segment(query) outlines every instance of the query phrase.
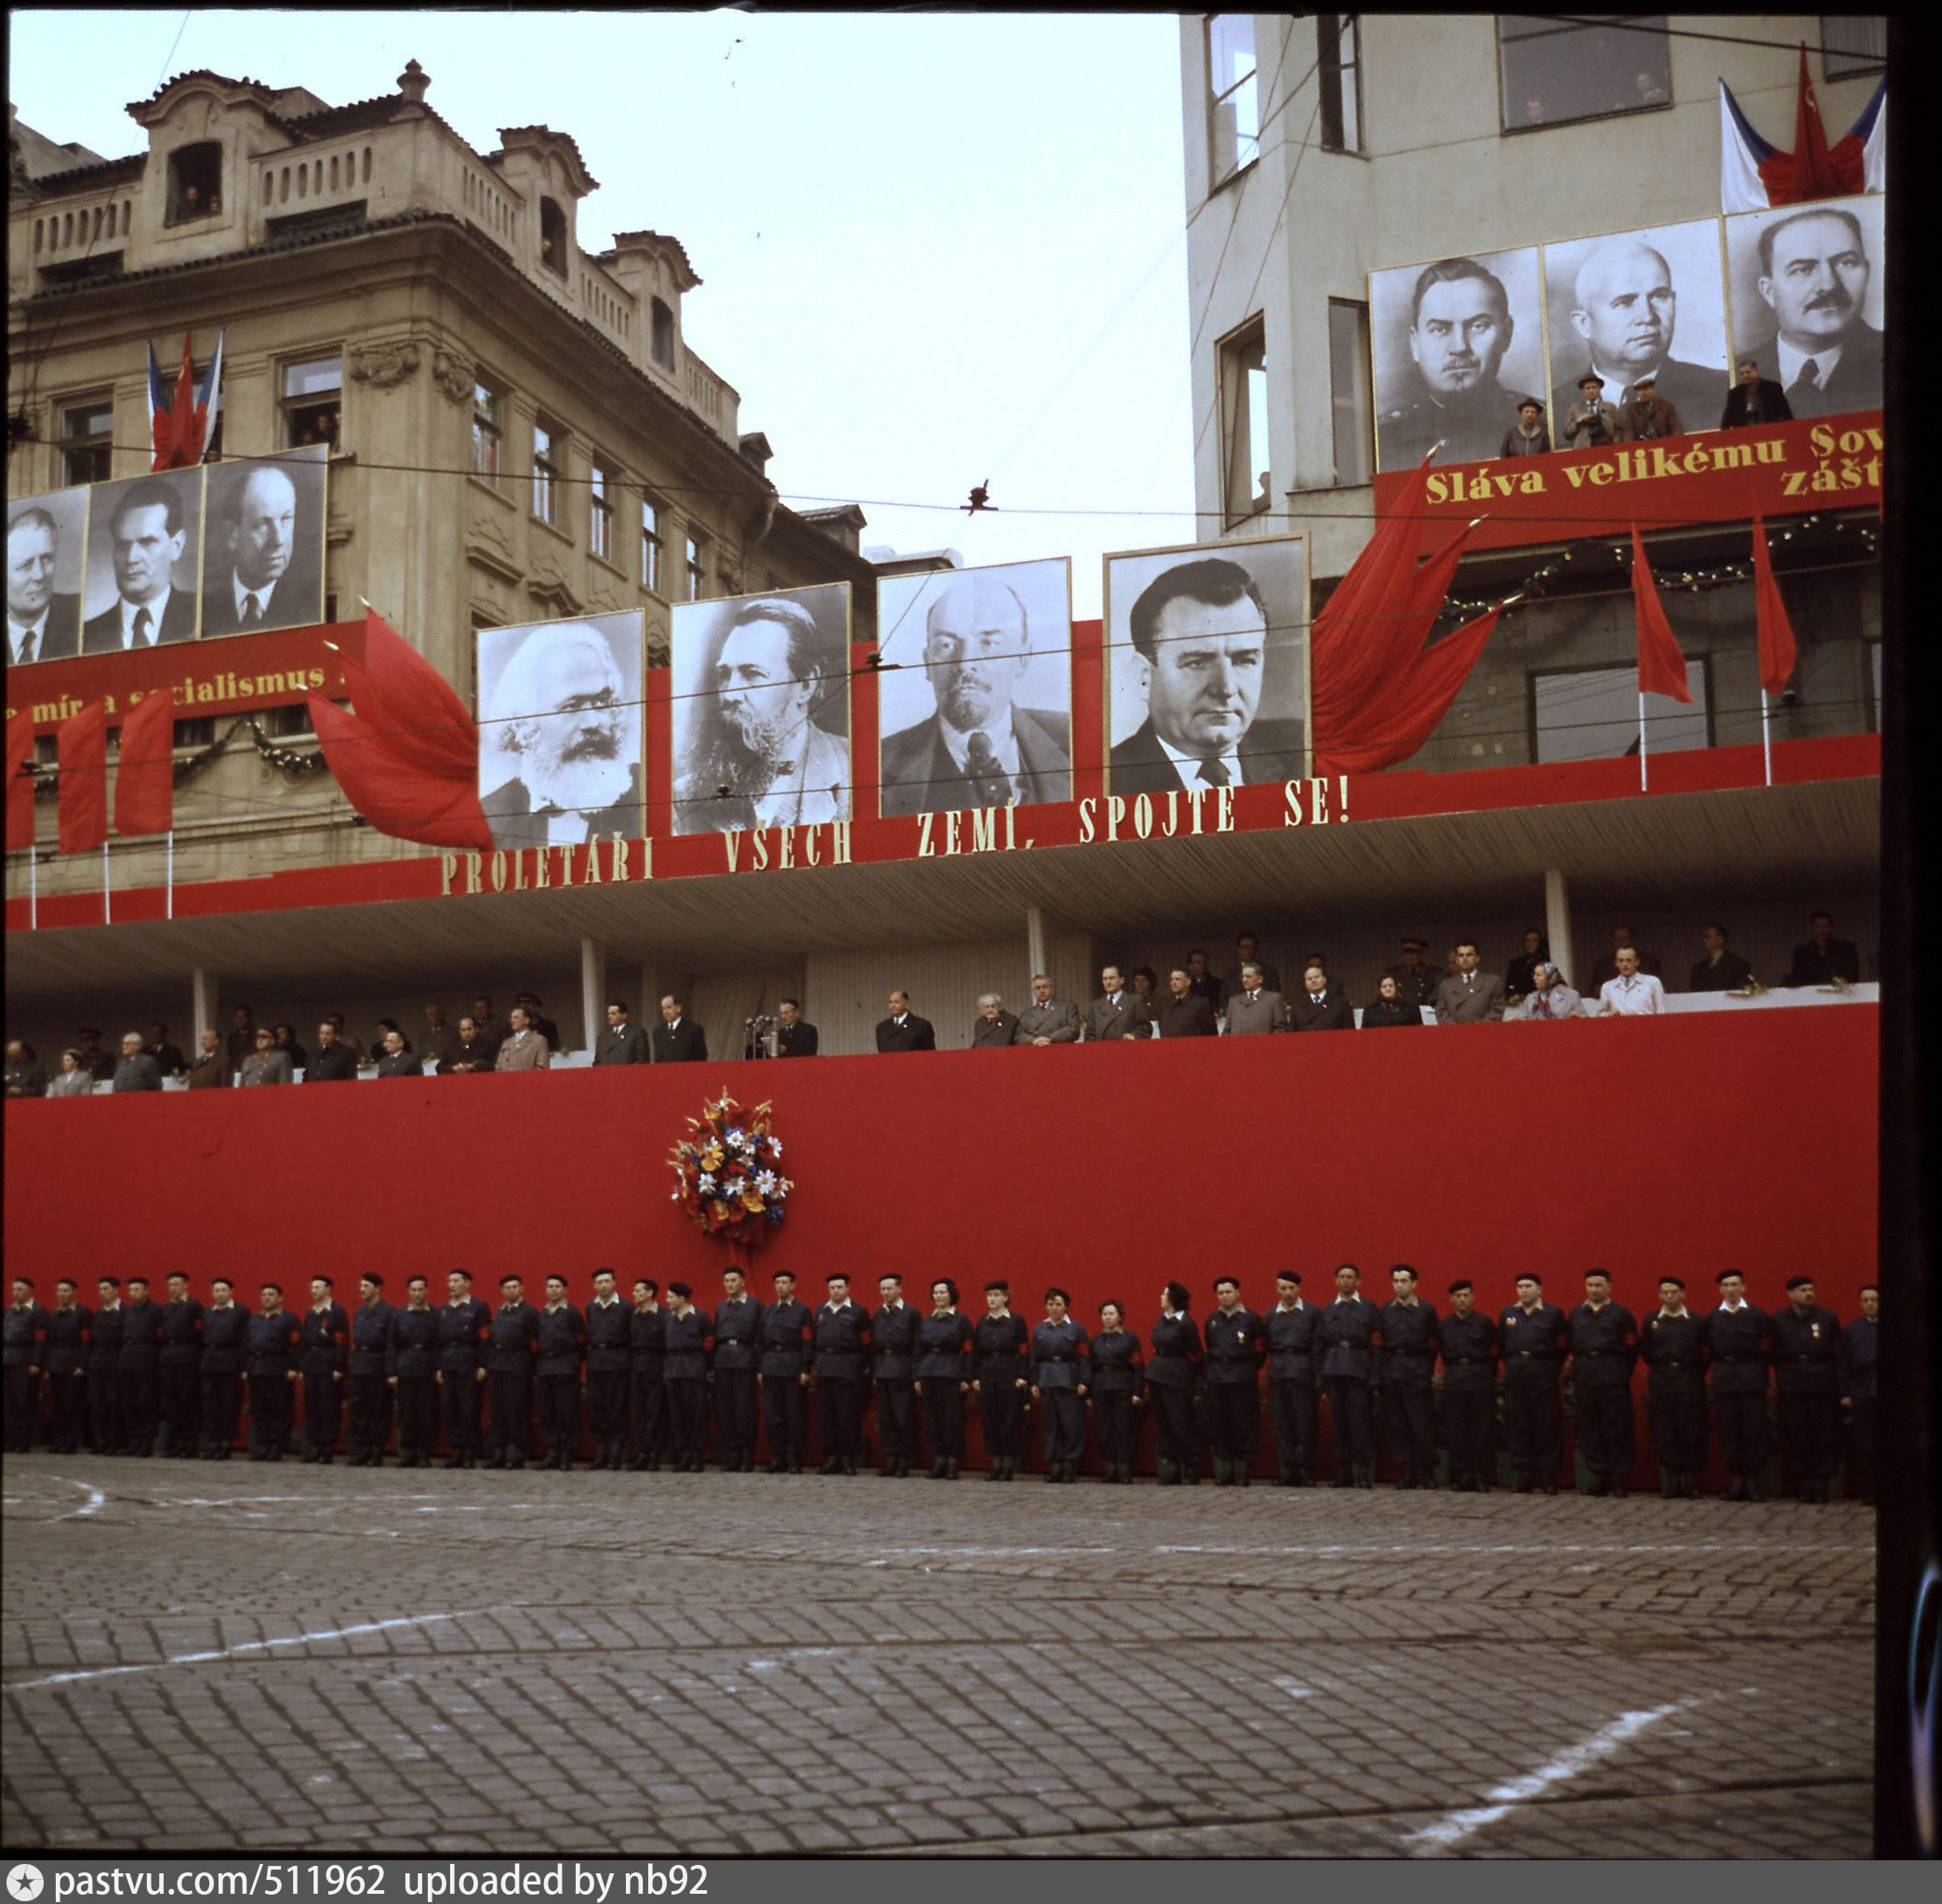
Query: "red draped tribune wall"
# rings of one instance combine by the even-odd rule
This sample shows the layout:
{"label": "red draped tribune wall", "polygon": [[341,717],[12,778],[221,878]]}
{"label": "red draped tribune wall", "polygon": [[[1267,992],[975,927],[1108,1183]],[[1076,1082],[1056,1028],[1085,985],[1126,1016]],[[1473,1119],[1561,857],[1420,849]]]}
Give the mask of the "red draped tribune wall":
{"label": "red draped tribune wall", "polygon": [[1822,1300],[1848,1320],[1876,1262],[1876,1006],[1858,1005],[1617,1021],[1426,1030],[1422,1036],[1213,1040],[458,1077],[312,1088],[8,1103],[6,1112],[6,1256],[48,1302],[57,1275],[134,1274],[186,1270],[199,1297],[226,1270],[249,1307],[268,1276],[301,1309],[312,1274],[329,1274],[347,1308],[368,1267],[398,1301],[407,1274],[467,1267],[490,1300],[500,1274],[563,1272],[583,1302],[595,1267],[690,1280],[712,1301],[724,1255],[674,1208],[666,1153],[707,1093],[772,1100],[792,1192],[788,1222],[756,1260],[756,1281],[787,1265],[814,1301],[830,1272],[847,1271],[873,1305],[877,1275],[895,1268],[919,1303],[934,1275],[954,1276],[975,1315],[987,1278],[1008,1276],[1018,1312],[1036,1321],[1045,1284],[1064,1284],[1088,1326],[1101,1298],[1122,1295],[1144,1337],[1167,1278],[1185,1280],[1204,1312],[1216,1273],[1237,1272],[1252,1307],[1271,1303],[1275,1271],[1298,1268],[1310,1297],[1326,1300],[1337,1262],[1354,1259],[1380,1298],[1391,1261],[1411,1261],[1440,1312],[1450,1278],[1468,1272],[1493,1313],[1526,1268],[1568,1309],[1590,1265],[1609,1267],[1618,1298],[1643,1316],[1663,1271],[1685,1275],[1695,1308],[1710,1308],[1716,1271],[1742,1267],[1756,1303],[1778,1307],[1788,1275],[1813,1272]]}

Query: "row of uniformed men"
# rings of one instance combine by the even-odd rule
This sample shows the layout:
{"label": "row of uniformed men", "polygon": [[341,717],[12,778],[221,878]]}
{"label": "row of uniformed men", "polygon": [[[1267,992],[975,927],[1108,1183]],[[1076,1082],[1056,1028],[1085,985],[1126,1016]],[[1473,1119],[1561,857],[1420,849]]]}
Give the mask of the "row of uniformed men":
{"label": "row of uniformed men", "polygon": [[218,1277],[206,1310],[175,1274],[166,1304],[150,1300],[145,1278],[100,1279],[100,1307],[86,1311],[65,1277],[50,1312],[18,1278],[7,1315],[7,1447],[31,1446],[42,1378],[49,1393],[52,1446],[73,1452],[86,1408],[98,1452],[150,1454],[160,1418],[171,1455],[229,1459],[246,1387],[259,1459],[281,1458],[292,1441],[292,1389],[304,1384],[305,1461],[330,1461],[348,1393],[352,1459],[379,1464],[395,1413],[403,1464],[424,1465],[443,1411],[449,1466],[477,1465],[482,1396],[487,1404],[486,1455],[499,1467],[525,1464],[536,1385],[550,1468],[567,1467],[580,1440],[581,1373],[597,1467],[700,1469],[712,1387],[718,1458],[725,1469],[753,1468],[758,1413],[765,1418],[771,1471],[801,1471],[812,1391],[827,1472],[856,1472],[871,1381],[885,1474],[911,1472],[920,1403],[936,1478],[955,1478],[964,1450],[964,1400],[977,1397],[993,1481],[1017,1473],[1027,1399],[1039,1402],[1048,1481],[1073,1479],[1091,1406],[1108,1481],[1130,1481],[1142,1408],[1155,1416],[1162,1481],[1197,1480],[1201,1444],[1193,1396],[1202,1374],[1217,1482],[1244,1486],[1259,1443],[1258,1374],[1265,1362],[1282,1485],[1306,1485],[1315,1473],[1320,1397],[1328,1394],[1340,1486],[1373,1485],[1377,1400],[1402,1487],[1434,1485],[1436,1387],[1441,1386],[1452,1485],[1475,1491],[1494,1470],[1499,1368],[1505,1440],[1519,1491],[1554,1490],[1563,1452],[1559,1376],[1570,1358],[1578,1438],[1595,1493],[1622,1493],[1634,1460],[1630,1377],[1644,1359],[1662,1493],[1693,1494],[1708,1457],[1708,1373],[1734,1498],[1756,1495],[1771,1455],[1765,1419],[1771,1369],[1784,1451],[1807,1498],[1827,1498],[1843,1410],[1855,1426],[1855,1462],[1871,1487],[1877,1295],[1863,1290],[1863,1314],[1843,1329],[1803,1276],[1789,1280],[1788,1307],[1770,1318],[1746,1300],[1739,1272],[1722,1272],[1720,1305],[1705,1318],[1685,1308],[1683,1281],[1668,1275],[1642,1330],[1597,1269],[1568,1316],[1528,1273],[1495,1321],[1475,1310],[1472,1279],[1456,1279],[1447,1317],[1417,1296],[1417,1272],[1397,1264],[1387,1304],[1363,1298],[1356,1266],[1341,1265],[1330,1303],[1308,1303],[1297,1272],[1283,1272],[1265,1315],[1243,1305],[1238,1278],[1217,1278],[1215,1309],[1196,1325],[1184,1285],[1166,1284],[1148,1360],[1119,1300],[1100,1304],[1100,1327],[1088,1336],[1055,1287],[1034,1331],[1010,1311],[1007,1284],[986,1285],[986,1315],[972,1324],[950,1278],[933,1283],[928,1315],[904,1301],[900,1276],[880,1278],[881,1307],[866,1313],[837,1275],[817,1311],[796,1298],[792,1273],[776,1273],[776,1301],[764,1306],[731,1268],[712,1316],[695,1307],[688,1285],[637,1279],[629,1308],[604,1269],[583,1311],[552,1275],[543,1307],[526,1303],[521,1278],[504,1277],[497,1312],[472,1295],[468,1272],[450,1272],[447,1300],[433,1308],[422,1275],[393,1308],[373,1272],[348,1319],[321,1277],[301,1317],[284,1310],[280,1285],[264,1284],[255,1314]]}

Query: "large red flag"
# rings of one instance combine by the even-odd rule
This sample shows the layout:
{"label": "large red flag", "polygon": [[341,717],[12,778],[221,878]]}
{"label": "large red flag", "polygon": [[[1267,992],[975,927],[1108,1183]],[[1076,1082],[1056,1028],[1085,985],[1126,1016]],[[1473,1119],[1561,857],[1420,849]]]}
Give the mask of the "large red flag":
{"label": "large red flag", "polygon": [[30,847],[34,842],[33,780],[26,770],[33,752],[34,734],[32,714],[23,710],[7,720],[6,733],[7,814],[6,825],[6,848],[8,852]]}
{"label": "large red flag", "polygon": [[119,835],[129,836],[169,832],[173,825],[173,739],[174,709],[172,693],[166,688],[146,695],[124,718],[114,796],[114,825]]}
{"label": "large red flag", "polygon": [[1829,148],[1810,76],[1807,52],[1803,43],[1800,49],[1795,140],[1791,153],[1772,152],[1758,166],[1762,181],[1767,188],[1770,205],[1776,206],[1857,193],[1866,190],[1865,145],[1852,133]]}
{"label": "large red flag", "polygon": [[1631,526],[1633,552],[1632,585],[1637,630],[1639,692],[1661,694],[1689,704],[1693,699],[1687,685],[1686,660],[1670,628],[1658,597],[1637,524]]}
{"label": "large red flag", "polygon": [[1752,539],[1756,593],[1757,626],[1762,687],[1769,694],[1782,693],[1794,670],[1797,655],[1796,640],[1772,567],[1763,519],[1756,513],[1752,522]]}
{"label": "large red flag", "polygon": [[84,853],[104,845],[107,829],[106,773],[106,704],[98,702],[63,721],[58,730],[59,786],[59,850],[65,854]]}

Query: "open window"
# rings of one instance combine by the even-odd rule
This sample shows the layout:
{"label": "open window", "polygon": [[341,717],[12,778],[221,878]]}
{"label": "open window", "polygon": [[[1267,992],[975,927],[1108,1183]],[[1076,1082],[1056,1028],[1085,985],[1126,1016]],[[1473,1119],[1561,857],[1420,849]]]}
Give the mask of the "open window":
{"label": "open window", "polygon": [[178,148],[169,155],[166,223],[170,226],[193,222],[221,214],[222,147],[218,141],[203,141]]}

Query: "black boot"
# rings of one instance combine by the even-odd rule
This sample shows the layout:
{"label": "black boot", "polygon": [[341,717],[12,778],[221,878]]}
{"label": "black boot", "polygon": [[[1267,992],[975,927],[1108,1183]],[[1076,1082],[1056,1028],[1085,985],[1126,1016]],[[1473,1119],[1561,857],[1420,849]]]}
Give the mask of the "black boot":
{"label": "black boot", "polygon": [[954,1481],[960,1477],[960,1458],[955,1456],[946,1457],[944,1474],[945,1479]]}

